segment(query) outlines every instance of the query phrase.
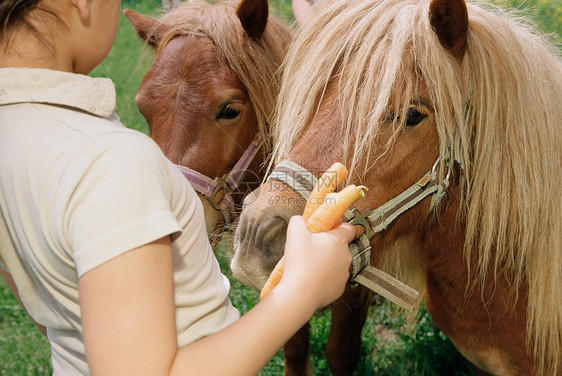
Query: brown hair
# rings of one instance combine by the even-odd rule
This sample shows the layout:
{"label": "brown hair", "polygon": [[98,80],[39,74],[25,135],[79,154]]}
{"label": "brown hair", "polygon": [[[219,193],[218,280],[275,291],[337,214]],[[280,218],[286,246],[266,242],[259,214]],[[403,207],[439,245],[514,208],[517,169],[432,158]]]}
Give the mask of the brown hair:
{"label": "brown hair", "polygon": [[[36,26],[38,22],[59,22],[63,25],[66,26],[63,20],[58,16],[56,12],[42,4],[42,0],[0,0],[0,42],[4,42],[4,48],[8,50],[10,43],[10,39],[17,29],[21,28],[31,33],[40,41],[46,45],[54,47],[53,43],[46,37],[42,33],[40,29]],[[29,14],[34,13],[33,17]]]}
{"label": "brown hair", "polygon": [[41,0],[2,0],[0,3],[0,21],[2,26],[0,30],[0,36],[5,37],[9,30],[13,30],[18,24],[23,24],[35,31],[35,29],[26,19],[27,14],[34,9],[35,9]]}

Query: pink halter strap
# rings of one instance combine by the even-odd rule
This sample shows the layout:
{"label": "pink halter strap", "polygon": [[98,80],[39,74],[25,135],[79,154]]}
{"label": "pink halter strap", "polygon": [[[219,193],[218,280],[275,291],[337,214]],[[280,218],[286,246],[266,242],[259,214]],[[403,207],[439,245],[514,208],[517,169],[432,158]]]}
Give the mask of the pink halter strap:
{"label": "pink halter strap", "polygon": [[233,223],[236,218],[234,203],[232,194],[239,186],[250,164],[257,153],[264,143],[264,138],[262,134],[258,132],[231,171],[221,177],[211,178],[192,169],[181,165],[175,165],[190,183],[196,191],[204,196],[213,208],[221,213],[226,223],[229,224]]}

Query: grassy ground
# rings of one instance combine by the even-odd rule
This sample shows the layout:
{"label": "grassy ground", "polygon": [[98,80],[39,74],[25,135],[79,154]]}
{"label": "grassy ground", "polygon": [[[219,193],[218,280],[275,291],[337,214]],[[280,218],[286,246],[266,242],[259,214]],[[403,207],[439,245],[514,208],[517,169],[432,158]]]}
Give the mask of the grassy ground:
{"label": "grassy ground", "polygon": [[[401,316],[393,315],[391,309],[385,305],[375,304],[370,310],[369,318],[363,332],[363,345],[360,363],[355,375],[471,375],[471,369],[454,349],[449,341],[433,324],[425,311],[421,312],[418,326],[414,332],[407,330]],[[52,372],[49,362],[50,352],[47,340],[36,330],[2,280],[0,278],[0,376],[27,375],[47,375]],[[117,109],[123,122],[129,127],[148,133],[146,123],[136,108],[134,98],[142,77],[150,65],[152,55],[144,49],[127,20],[123,18],[120,26],[116,43],[107,60],[94,71],[92,75],[111,77],[116,82],[118,100]],[[554,40],[562,44],[562,3],[558,0],[527,0],[522,7],[532,7],[529,13],[540,28],[546,32],[555,33]],[[329,371],[322,351],[330,329],[329,313],[325,312],[314,317],[312,321],[312,353],[317,375],[328,375]],[[232,280],[232,302],[241,312],[245,312],[258,302],[258,294],[253,290],[245,287],[230,277],[226,259],[219,249],[217,253],[224,272]],[[156,0],[123,0],[123,8],[128,7],[146,14],[154,13],[161,2]],[[273,11],[288,22],[292,21],[290,0],[270,0]],[[280,352],[260,374],[266,376],[282,375],[283,361]],[[500,0],[501,4],[519,8],[523,0]]]}

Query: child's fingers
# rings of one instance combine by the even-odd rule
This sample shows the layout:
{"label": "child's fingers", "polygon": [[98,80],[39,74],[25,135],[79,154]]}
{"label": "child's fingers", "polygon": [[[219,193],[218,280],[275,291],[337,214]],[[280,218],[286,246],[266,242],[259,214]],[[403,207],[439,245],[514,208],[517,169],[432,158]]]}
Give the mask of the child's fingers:
{"label": "child's fingers", "polygon": [[[338,238],[343,240],[348,243],[354,240],[356,235],[356,231],[353,226],[346,222],[339,222],[341,223],[328,232],[328,233],[332,234]],[[296,215],[290,218],[288,226],[287,234],[309,232],[306,226],[306,223],[303,216]]]}
{"label": "child's fingers", "polygon": [[297,232],[299,233],[305,231],[309,232],[308,231],[306,227],[306,223],[302,215],[295,215],[290,218],[290,220],[288,226],[287,234],[294,233],[292,232]]}
{"label": "child's fingers", "polygon": [[302,215],[293,215],[289,221],[289,225],[287,227],[287,241],[291,238],[299,238],[303,237],[305,238],[311,235],[306,226],[306,222]]}
{"label": "child's fingers", "polygon": [[349,243],[354,240],[354,239],[356,235],[356,231],[354,227],[350,224],[346,222],[342,222],[336,227],[330,231],[328,232],[331,234],[342,240],[345,244]]}

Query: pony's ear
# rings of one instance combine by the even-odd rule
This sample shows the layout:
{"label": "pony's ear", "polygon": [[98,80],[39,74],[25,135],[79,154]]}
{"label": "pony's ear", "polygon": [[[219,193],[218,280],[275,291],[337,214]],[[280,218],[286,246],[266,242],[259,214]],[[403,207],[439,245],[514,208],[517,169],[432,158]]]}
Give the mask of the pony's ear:
{"label": "pony's ear", "polygon": [[160,42],[163,35],[166,29],[166,26],[157,20],[146,16],[135,11],[128,9],[124,9],[123,12],[124,14],[129,20],[135,29],[140,38],[144,40],[153,47],[157,47]]}
{"label": "pony's ear", "polygon": [[442,46],[448,50],[455,58],[461,60],[464,54],[466,47],[468,24],[468,14],[466,4],[464,0],[432,0],[430,4],[430,22],[434,29]]}
{"label": "pony's ear", "polygon": [[267,24],[268,14],[268,0],[243,0],[238,7],[236,12],[247,35],[254,40],[258,40],[262,36]]}

